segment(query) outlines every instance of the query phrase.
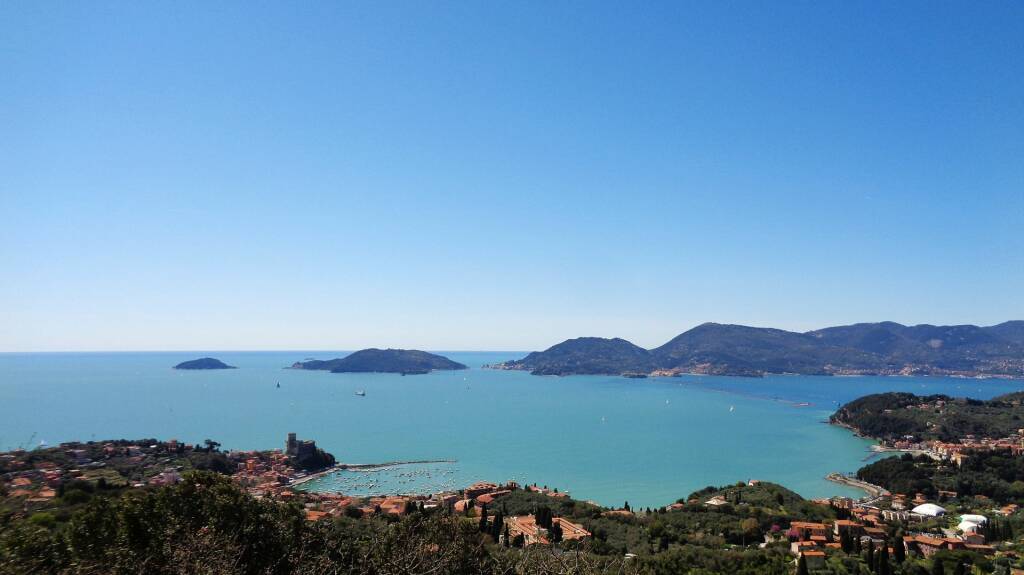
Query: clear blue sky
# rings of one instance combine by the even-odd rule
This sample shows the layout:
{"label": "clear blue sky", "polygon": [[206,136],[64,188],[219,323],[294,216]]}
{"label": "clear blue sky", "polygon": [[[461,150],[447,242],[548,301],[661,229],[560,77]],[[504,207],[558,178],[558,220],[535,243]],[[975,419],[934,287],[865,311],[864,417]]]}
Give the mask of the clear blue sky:
{"label": "clear blue sky", "polygon": [[363,3],[135,2],[116,3],[11,1],[0,6],[0,350],[337,349],[383,346],[435,349],[536,349],[579,335],[620,336],[650,347],[706,320],[803,330],[858,321],[990,324],[1024,316],[1024,2],[710,2],[626,3],[566,2]]}

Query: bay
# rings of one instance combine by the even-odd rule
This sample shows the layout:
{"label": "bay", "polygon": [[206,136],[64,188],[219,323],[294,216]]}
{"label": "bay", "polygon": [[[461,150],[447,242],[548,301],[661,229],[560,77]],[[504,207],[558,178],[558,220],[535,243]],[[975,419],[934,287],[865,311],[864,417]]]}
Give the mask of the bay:
{"label": "bay", "polygon": [[[153,437],[198,443],[210,437],[229,449],[281,448],[288,431],[313,440],[343,461],[357,463],[451,459],[457,462],[437,472],[455,487],[482,480],[545,484],[606,505],[654,506],[667,504],[705,486],[757,479],[779,482],[809,498],[860,493],[824,480],[826,473],[855,471],[870,456],[870,442],[824,423],[836,405],[866,394],[894,390],[987,398],[1024,388],[1021,381],[942,378],[770,376],[763,378],[697,377],[634,379],[605,376],[539,377],[523,373],[480,369],[482,365],[522,357],[523,352],[438,352],[471,366],[470,370],[403,377],[395,374],[346,374],[282,369],[304,358],[330,359],[347,352],[277,351],[272,352],[0,353],[0,449],[66,441]],[[234,370],[176,371],[170,367],[181,361],[210,355],[239,368]],[[410,474],[397,471],[381,475],[394,478],[397,490]]]}

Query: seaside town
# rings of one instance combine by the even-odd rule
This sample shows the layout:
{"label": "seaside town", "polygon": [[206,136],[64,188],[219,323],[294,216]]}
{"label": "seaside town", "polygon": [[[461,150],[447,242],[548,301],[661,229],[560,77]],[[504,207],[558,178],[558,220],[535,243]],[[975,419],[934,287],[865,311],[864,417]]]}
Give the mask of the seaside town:
{"label": "seaside town", "polygon": [[[478,517],[503,497],[519,489],[557,499],[569,497],[567,493],[534,485],[521,486],[513,480],[503,484],[477,482],[463,489],[426,494],[375,496],[369,497],[303,490],[301,486],[312,479],[350,466],[333,463],[333,457],[326,455],[331,464],[312,472],[307,469],[309,461],[326,456],[313,440],[298,439],[294,433],[288,433],[284,448],[265,451],[217,451],[218,444],[209,440],[205,446],[183,444],[176,440],[131,442],[67,443],[44,450],[50,456],[43,458],[36,452],[21,449],[0,455],[0,482],[5,508],[31,512],[42,510],[67,494],[68,487],[92,490],[157,487],[178,484],[189,469],[212,469],[228,474],[237,485],[256,498],[269,498],[301,505],[309,522],[334,517],[401,516],[414,510],[427,511],[442,508],[467,516]],[[559,533],[558,540],[581,540],[591,535],[583,526],[558,516],[546,522],[531,515],[505,517],[502,535],[526,545],[551,543],[551,528]],[[376,465],[360,465],[355,467],[369,468],[404,464],[395,462]]]}
{"label": "seaside town", "polygon": [[[483,482],[437,493],[366,496],[303,489],[305,483],[349,467],[318,447],[315,441],[288,434],[283,449],[260,451],[220,451],[217,443],[208,439],[203,445],[189,445],[173,440],[75,442],[31,450],[20,449],[0,455],[0,508],[9,516],[40,517],[59,505],[86,499],[82,494],[175,486],[193,470],[213,471],[230,476],[232,482],[252,497],[298,505],[307,521],[371,518],[398,519],[416,513],[444,512],[473,519],[499,545],[509,547],[553,546],[590,541],[594,536],[584,519],[554,515],[548,507],[534,502],[527,513],[506,513],[504,502],[521,493],[544,497],[557,508],[560,503],[590,506],[596,511],[590,515],[620,522],[659,521],[659,517],[677,512],[741,513],[753,491],[782,488],[753,479],[711,492],[700,492],[659,509],[603,508],[591,502],[574,502],[568,493],[544,486]],[[1012,529],[1008,538],[999,521],[1017,516],[1017,503],[1000,504],[982,495],[963,497],[955,491],[939,490],[932,500],[923,493],[895,493],[852,476],[834,476],[829,479],[865,490],[864,498],[836,497],[805,502],[820,509],[806,514],[823,516],[817,521],[783,517],[761,532],[760,549],[786,546],[797,573],[833,572],[829,557],[867,554],[868,561],[902,562],[908,558],[930,559],[940,552],[963,552],[1020,563]],[[958,442],[893,442],[884,449],[906,450],[930,460],[961,468],[974,455],[993,452],[1018,457],[1024,453],[1024,438],[1019,434],[997,440],[967,437]],[[634,550],[626,548],[623,557],[636,557]],[[379,466],[402,465],[397,461]]]}

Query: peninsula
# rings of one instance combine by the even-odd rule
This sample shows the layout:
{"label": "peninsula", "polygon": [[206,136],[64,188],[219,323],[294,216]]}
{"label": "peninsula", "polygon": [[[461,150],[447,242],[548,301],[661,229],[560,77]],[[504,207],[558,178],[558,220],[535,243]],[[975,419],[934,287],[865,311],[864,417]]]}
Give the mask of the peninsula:
{"label": "peninsula", "polygon": [[[847,427],[861,435],[881,441],[886,446],[928,450],[933,443],[961,442],[965,439],[992,442],[1017,435],[1024,425],[1024,392],[1005,394],[986,401],[940,395],[919,396],[911,393],[890,392],[864,396],[841,406],[830,418],[831,423]],[[1019,443],[1009,442],[1006,447],[1019,447]]]}
{"label": "peninsula", "polygon": [[371,348],[358,351],[342,358],[327,360],[310,360],[293,363],[291,369],[322,370],[334,373],[346,373],[350,372],[361,373],[371,372],[390,373],[400,373],[404,375],[423,374],[435,370],[460,370],[467,369],[466,365],[451,360],[443,356],[417,350]]}
{"label": "peninsula", "polygon": [[236,369],[236,367],[228,365],[217,359],[209,357],[205,357],[203,358],[182,362],[174,366],[174,369],[187,370],[202,370],[225,369]]}
{"label": "peninsula", "polygon": [[526,370],[538,375],[563,375],[586,374],[671,376],[685,374],[748,376],[758,377],[769,374],[842,375],[933,375],[971,377],[1024,378],[1024,321],[1011,321],[984,328],[972,325],[941,326],[927,325],[907,326],[892,322],[866,323],[826,328],[802,333],[776,329],[712,323],[705,323],[681,334],[661,346],[648,350],[619,338],[585,337],[567,340],[544,351],[531,353],[524,358],[490,366],[496,369]]}

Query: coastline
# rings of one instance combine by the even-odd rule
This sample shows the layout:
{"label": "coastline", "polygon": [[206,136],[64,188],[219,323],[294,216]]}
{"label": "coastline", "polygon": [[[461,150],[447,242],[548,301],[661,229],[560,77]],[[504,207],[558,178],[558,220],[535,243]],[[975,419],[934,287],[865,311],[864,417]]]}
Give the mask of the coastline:
{"label": "coastline", "polygon": [[859,489],[865,492],[872,499],[891,496],[890,492],[882,487],[854,478],[842,474],[837,472],[832,472],[825,476],[826,479],[835,483]]}
{"label": "coastline", "polygon": [[443,463],[457,463],[457,460],[451,459],[435,459],[431,460],[394,461],[379,463],[337,463],[332,466],[294,480],[288,484],[294,486],[299,486],[313,480],[318,479],[339,471],[350,470],[354,471],[378,469],[407,465],[432,464]]}

